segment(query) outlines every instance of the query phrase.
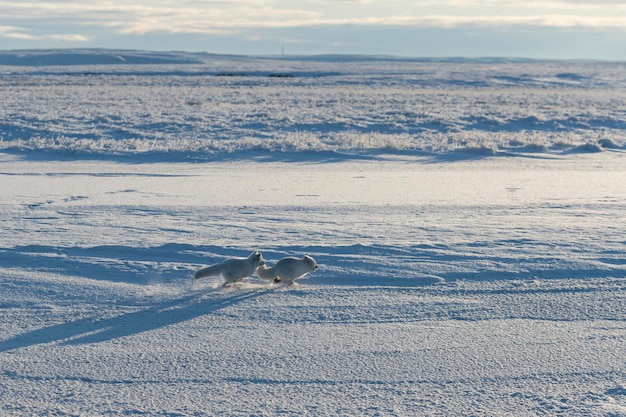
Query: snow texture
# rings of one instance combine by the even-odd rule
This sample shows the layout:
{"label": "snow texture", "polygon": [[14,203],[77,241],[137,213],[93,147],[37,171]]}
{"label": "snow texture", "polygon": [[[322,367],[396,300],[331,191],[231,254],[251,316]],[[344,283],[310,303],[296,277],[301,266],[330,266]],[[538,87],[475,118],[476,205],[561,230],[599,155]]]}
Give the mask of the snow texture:
{"label": "snow texture", "polygon": [[[626,147],[626,84],[624,63],[594,62],[499,60],[389,60],[341,57],[293,58],[229,57],[200,54],[88,51],[0,53],[0,88],[3,94],[0,128],[0,150],[35,150],[106,155],[166,154],[171,158],[207,160],[226,153],[249,151],[265,157],[268,151],[325,154],[340,156],[380,151],[402,153],[446,153],[465,150],[480,153],[593,152]],[[74,65],[42,66],[49,62],[56,64],[66,62]]]}
{"label": "snow texture", "polygon": [[[121,51],[25,51],[0,53],[0,118],[0,416],[107,416],[262,416],[555,415],[626,416],[626,239],[624,233],[626,182],[624,80],[619,63],[488,60],[407,60],[378,57],[259,58]],[[270,266],[283,257],[311,255],[320,267],[291,286],[250,278],[224,289],[220,277],[192,281],[195,270],[234,257],[245,257],[259,249]],[[125,64],[110,61],[112,55],[124,58]]]}

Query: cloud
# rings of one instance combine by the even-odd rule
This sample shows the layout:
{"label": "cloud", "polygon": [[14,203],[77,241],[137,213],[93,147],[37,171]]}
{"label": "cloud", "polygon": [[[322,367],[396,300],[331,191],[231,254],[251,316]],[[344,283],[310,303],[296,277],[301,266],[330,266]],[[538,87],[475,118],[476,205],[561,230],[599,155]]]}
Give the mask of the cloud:
{"label": "cloud", "polygon": [[13,26],[0,26],[0,37],[12,39],[27,40],[35,40],[36,37],[28,33],[25,29]]}
{"label": "cloud", "polygon": [[[103,2],[86,2],[82,0],[46,0],[16,1],[0,0],[0,26],[0,37],[27,40],[51,39],[84,42],[94,38],[95,31],[126,35],[143,35],[149,33],[192,34],[231,34],[249,30],[350,25],[375,26],[439,27],[448,28],[468,26],[495,27],[511,26],[515,27],[532,26],[560,28],[626,29],[626,3],[622,0],[528,0],[305,0],[298,2],[283,0],[177,0],[155,0],[143,3],[115,0]],[[58,28],[68,29],[81,34],[62,34]]]}
{"label": "cloud", "polygon": [[534,8],[559,8],[563,10],[573,7],[606,8],[606,7],[625,6],[625,0],[576,0],[530,0],[526,1],[518,0],[414,0],[410,4],[424,6],[445,5],[461,7],[494,6],[508,6]]}
{"label": "cloud", "polygon": [[432,15],[419,17],[407,16],[396,16],[385,18],[374,18],[358,21],[347,20],[334,22],[334,24],[362,24],[408,26],[415,25],[419,26],[442,27],[447,28],[465,26],[497,27],[510,26],[535,26],[559,28],[577,27],[596,28],[626,28],[626,17],[602,17],[571,15],[532,15],[522,16],[488,15],[462,16],[450,15]]}
{"label": "cloud", "polygon": [[45,35],[40,38],[43,39],[49,39],[57,41],[80,42],[87,42],[93,39],[91,38],[93,37],[80,34],[53,34],[49,35]]}
{"label": "cloud", "polygon": [[79,34],[48,34],[40,35],[34,34],[29,30],[30,29],[12,26],[0,26],[0,38],[5,38],[17,40],[37,41],[42,40],[67,41],[74,42],[86,42],[92,39],[88,36]]}
{"label": "cloud", "polygon": [[211,33],[229,31],[255,27],[281,27],[307,25],[307,22],[317,22],[320,15],[318,11],[271,6],[262,1],[251,0],[245,1],[201,1],[186,0],[178,1],[156,0],[146,4],[129,4],[120,0],[107,2],[49,1],[18,2],[0,1],[0,8],[3,12],[0,22],[14,20],[33,23],[43,21],[59,24],[69,24],[77,26],[90,26],[95,25],[116,30],[124,34],[140,34],[158,31],[174,33]]}

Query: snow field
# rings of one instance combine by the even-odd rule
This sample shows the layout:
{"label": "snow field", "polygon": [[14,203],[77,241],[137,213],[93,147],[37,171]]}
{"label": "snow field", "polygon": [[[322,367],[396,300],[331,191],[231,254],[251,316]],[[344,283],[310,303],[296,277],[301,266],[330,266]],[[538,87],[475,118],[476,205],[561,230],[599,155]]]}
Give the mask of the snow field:
{"label": "snow field", "polygon": [[[624,63],[467,59],[411,60],[374,57],[229,57],[200,54],[77,50],[79,51],[0,51],[0,341],[0,416],[45,416],[411,416],[415,415],[522,416],[626,416],[626,274],[624,224],[626,197]],[[284,256],[312,255],[321,267],[292,286],[268,284],[255,276],[225,290],[219,277],[191,283],[196,269],[259,249],[271,265]]]}
{"label": "snow field", "polygon": [[237,59],[230,57],[209,57],[201,64],[182,64],[178,58],[169,65],[83,65],[52,67],[0,66],[1,113],[0,150],[38,150],[95,155],[164,155],[168,158],[206,160],[226,152],[254,151],[267,158],[267,152],[335,152],[352,154],[375,151],[444,153],[471,150],[487,153],[566,152],[576,148],[595,153],[604,149],[625,149],[624,129],[626,124],[623,63],[589,62],[559,62],[403,61],[334,62],[321,60]]}
{"label": "snow field", "polygon": [[[76,304],[91,304],[94,310],[78,313],[68,305],[46,314],[45,303],[57,304],[40,290],[40,305],[26,305],[10,308],[9,322],[32,323],[32,330],[23,329],[3,343],[4,366],[5,412],[65,414],[246,415],[300,414],[341,415],[471,414],[526,415],[557,412],[603,415],[626,405],[620,386],[623,382],[623,300],[610,295],[624,292],[623,279],[597,279],[593,281],[458,283],[448,285],[404,288],[299,285],[296,289],[263,288],[249,283],[238,289],[199,291],[149,302],[140,289],[134,294],[142,303],[101,312],[105,302],[92,300],[93,294],[107,298],[116,290],[99,285]],[[62,284],[67,278],[55,277]]]}
{"label": "snow field", "polygon": [[[624,169],[620,151],[556,158],[481,158],[440,164],[428,159],[321,163],[231,161],[208,163],[127,163],[100,161],[34,161],[5,154],[0,170],[2,178],[0,272],[2,277],[0,339],[0,402],[5,415],[390,415],[621,415],[626,410],[624,348],[625,293],[623,249]],[[286,255],[312,254],[321,266],[293,287],[266,284],[254,277],[230,289],[222,289],[219,278],[190,282],[196,268],[233,256],[244,256],[257,248],[271,264]]]}

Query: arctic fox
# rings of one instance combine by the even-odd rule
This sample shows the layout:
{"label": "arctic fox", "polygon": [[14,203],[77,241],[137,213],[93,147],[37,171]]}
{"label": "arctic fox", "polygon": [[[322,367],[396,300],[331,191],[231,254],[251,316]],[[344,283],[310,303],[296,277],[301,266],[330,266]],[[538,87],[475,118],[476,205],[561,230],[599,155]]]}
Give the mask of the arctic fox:
{"label": "arctic fox", "polygon": [[277,283],[282,281],[289,285],[293,284],[295,280],[318,268],[315,260],[307,255],[301,259],[293,257],[287,257],[278,261],[275,266],[269,268],[264,265],[259,267],[257,274],[261,279],[272,280]]}
{"label": "arctic fox", "polygon": [[219,264],[215,264],[201,269],[195,272],[193,279],[196,280],[204,277],[215,276],[221,276],[226,280],[223,286],[228,286],[245,278],[250,276],[256,271],[259,266],[265,265],[265,262],[260,252],[255,251],[246,258],[234,258],[228,259]]}

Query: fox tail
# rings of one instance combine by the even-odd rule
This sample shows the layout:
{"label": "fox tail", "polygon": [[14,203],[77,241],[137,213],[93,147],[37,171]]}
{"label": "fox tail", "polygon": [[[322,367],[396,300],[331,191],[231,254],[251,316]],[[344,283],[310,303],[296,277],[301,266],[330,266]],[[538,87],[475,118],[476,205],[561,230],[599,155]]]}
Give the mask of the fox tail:
{"label": "fox tail", "polygon": [[194,280],[199,279],[205,277],[219,275],[221,274],[221,270],[220,265],[212,265],[207,267],[200,269],[196,271],[193,277]]}

